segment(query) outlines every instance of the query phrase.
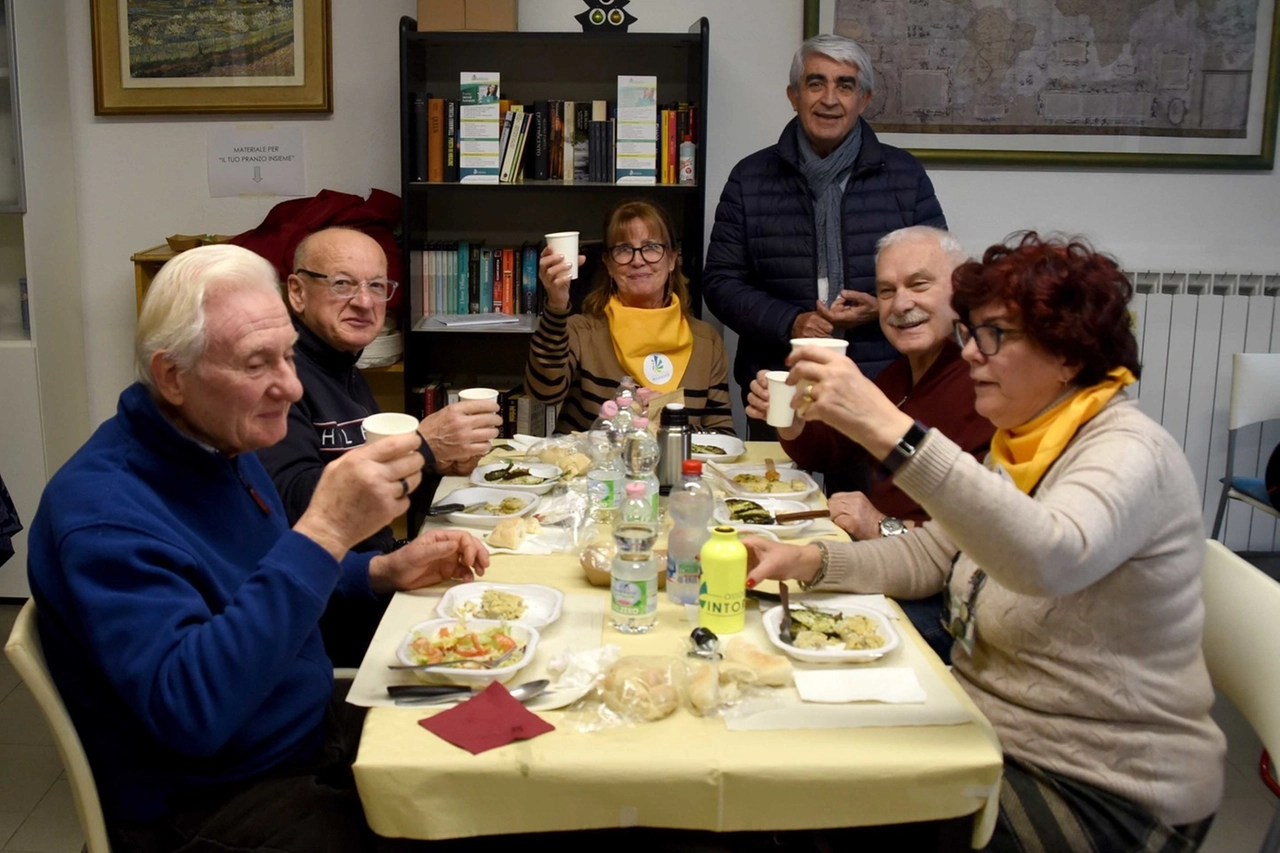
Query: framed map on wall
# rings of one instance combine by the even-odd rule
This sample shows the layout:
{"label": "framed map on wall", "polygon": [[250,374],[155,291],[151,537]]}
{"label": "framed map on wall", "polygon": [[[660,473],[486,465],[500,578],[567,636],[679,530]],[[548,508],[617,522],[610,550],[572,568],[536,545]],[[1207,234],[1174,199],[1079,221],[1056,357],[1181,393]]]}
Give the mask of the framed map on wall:
{"label": "framed map on wall", "polygon": [[1271,169],[1274,159],[1280,67],[1280,0],[955,0],[946,3],[906,0],[805,0],[805,35],[834,32],[856,40],[869,52],[875,76],[875,92],[864,117],[881,133],[927,162],[969,164],[1130,166],[1253,169]]}

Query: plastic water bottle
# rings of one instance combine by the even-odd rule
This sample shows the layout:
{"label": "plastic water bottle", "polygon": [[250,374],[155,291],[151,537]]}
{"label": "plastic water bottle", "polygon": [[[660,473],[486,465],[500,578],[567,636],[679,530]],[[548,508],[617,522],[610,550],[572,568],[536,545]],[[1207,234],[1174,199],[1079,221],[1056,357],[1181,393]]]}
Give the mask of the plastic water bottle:
{"label": "plastic water bottle", "polygon": [[655,625],[658,593],[658,569],[653,554],[653,547],[657,538],[657,525],[649,521],[649,506],[642,483],[630,483],[627,487],[627,495],[622,507],[622,522],[615,528],[614,535],[617,551],[612,563],[611,580],[611,624],[618,630],[625,633],[645,633]]}
{"label": "plastic water bottle", "polygon": [[678,184],[693,184],[695,180],[695,162],[696,146],[690,136],[686,135],[678,148]]}
{"label": "plastic water bottle", "polygon": [[649,521],[656,523],[661,521],[659,498],[659,483],[655,472],[658,462],[658,443],[648,429],[649,419],[642,416],[634,419],[631,430],[624,443],[623,457],[627,472],[627,483],[637,482],[643,484],[645,497],[649,500],[651,508]]}
{"label": "plastic water bottle", "polygon": [[702,482],[702,463],[698,460],[686,460],[683,464],[683,485],[672,489],[668,502],[668,510],[674,523],[668,538],[668,547],[666,587],[669,599],[678,604],[698,604],[701,571],[700,550],[711,535],[708,528],[713,513],[714,499],[710,489]]}

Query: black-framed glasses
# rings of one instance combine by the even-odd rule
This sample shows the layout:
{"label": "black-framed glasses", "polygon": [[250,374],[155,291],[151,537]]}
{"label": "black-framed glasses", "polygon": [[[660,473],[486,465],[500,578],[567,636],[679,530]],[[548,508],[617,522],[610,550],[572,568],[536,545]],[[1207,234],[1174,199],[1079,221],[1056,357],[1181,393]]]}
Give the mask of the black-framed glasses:
{"label": "black-framed glasses", "polygon": [[636,247],[626,244],[619,244],[608,248],[607,251],[614,262],[623,265],[631,263],[638,252],[644,262],[651,263],[656,263],[664,258],[667,248],[666,244],[654,242],[648,242]]}
{"label": "black-framed glasses", "polygon": [[953,324],[955,340],[962,350],[970,340],[975,340],[978,351],[983,355],[989,357],[997,354],[1001,348],[1004,337],[1008,334],[1021,334],[1021,330],[1011,329],[1005,329],[995,325],[985,324],[970,326],[962,321],[956,319]]}
{"label": "black-framed glasses", "polygon": [[335,297],[343,299],[351,299],[359,294],[362,288],[367,289],[372,299],[381,302],[387,302],[398,288],[398,283],[389,279],[382,278],[360,281],[344,276],[331,276],[300,268],[294,273],[308,276],[315,280],[327,282],[331,292]]}

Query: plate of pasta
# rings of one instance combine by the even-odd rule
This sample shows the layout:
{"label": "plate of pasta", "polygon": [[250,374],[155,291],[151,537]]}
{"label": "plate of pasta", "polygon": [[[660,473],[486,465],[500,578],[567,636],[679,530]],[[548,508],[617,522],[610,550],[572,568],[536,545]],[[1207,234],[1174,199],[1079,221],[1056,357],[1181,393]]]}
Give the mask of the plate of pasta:
{"label": "plate of pasta", "polygon": [[763,613],[762,621],[769,640],[779,649],[794,659],[810,663],[831,664],[868,662],[882,657],[898,647],[900,636],[884,614],[867,607],[847,605],[837,609],[793,603],[790,611],[793,642],[787,643],[780,637],[780,628],[785,608],[775,607]]}
{"label": "plate of pasta", "polygon": [[497,620],[538,628],[542,628],[553,623],[560,617],[565,595],[559,589],[537,584],[508,584],[484,582],[471,582],[452,587],[445,593],[437,609],[440,616],[448,618]]}

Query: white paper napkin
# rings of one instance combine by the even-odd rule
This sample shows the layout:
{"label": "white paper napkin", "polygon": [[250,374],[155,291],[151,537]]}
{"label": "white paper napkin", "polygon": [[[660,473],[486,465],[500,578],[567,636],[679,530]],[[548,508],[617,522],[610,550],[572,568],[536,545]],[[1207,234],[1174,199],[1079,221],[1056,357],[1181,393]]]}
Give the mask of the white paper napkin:
{"label": "white paper napkin", "polygon": [[880,667],[868,669],[810,670],[797,669],[794,674],[796,688],[803,701],[819,703],[844,703],[866,701],[897,704],[920,704],[926,701],[927,695],[913,670],[908,667]]}

